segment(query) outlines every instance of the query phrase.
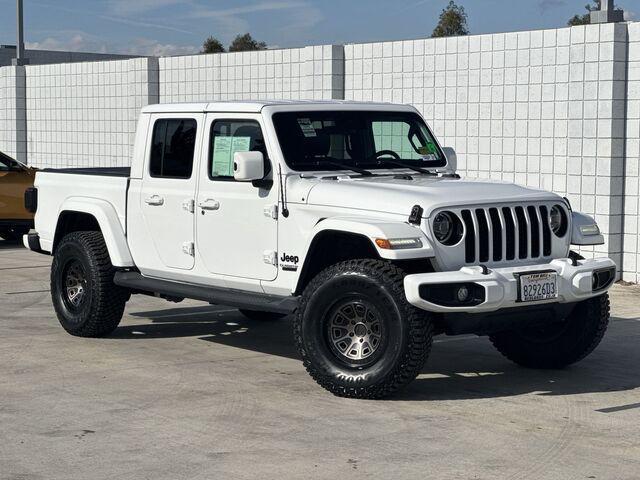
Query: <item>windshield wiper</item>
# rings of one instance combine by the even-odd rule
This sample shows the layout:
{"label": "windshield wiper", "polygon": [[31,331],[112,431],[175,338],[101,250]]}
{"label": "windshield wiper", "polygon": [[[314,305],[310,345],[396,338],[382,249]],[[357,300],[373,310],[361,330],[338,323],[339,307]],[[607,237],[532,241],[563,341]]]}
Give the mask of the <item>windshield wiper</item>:
{"label": "windshield wiper", "polygon": [[383,165],[385,164],[390,165],[394,165],[400,167],[407,168],[420,173],[428,175],[438,175],[435,173],[430,171],[423,168],[412,165],[410,163],[399,160],[391,159],[381,159],[377,161],[378,165]]}
{"label": "windshield wiper", "polygon": [[345,170],[350,170],[364,176],[371,176],[373,175],[370,171],[351,165],[346,164],[332,160],[326,159],[317,160],[313,163],[317,166],[327,165],[331,166]]}

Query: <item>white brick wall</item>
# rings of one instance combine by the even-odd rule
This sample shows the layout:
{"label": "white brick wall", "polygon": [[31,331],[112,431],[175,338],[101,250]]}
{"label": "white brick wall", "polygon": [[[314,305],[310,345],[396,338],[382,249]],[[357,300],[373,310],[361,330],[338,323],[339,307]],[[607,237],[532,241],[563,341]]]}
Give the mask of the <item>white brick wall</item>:
{"label": "white brick wall", "polygon": [[169,57],[159,59],[160,102],[173,102],[248,99],[322,99],[343,98],[343,51],[341,46],[326,45],[294,49]]}
{"label": "white brick wall", "polygon": [[608,254],[621,266],[623,279],[640,283],[640,242],[638,238],[640,207],[640,22],[449,38],[347,45],[328,45],[282,50],[23,67],[0,67],[0,149],[39,167],[128,165],[138,110],[149,103],[162,102],[281,98],[302,99],[342,99],[386,101],[416,104],[443,143],[456,148],[462,175],[499,179],[551,190],[568,197],[576,209],[595,216],[605,235],[605,246],[581,249],[583,255]]}
{"label": "white brick wall", "polygon": [[[495,178],[550,190],[568,196],[575,208],[596,217],[607,237],[607,244],[594,250],[620,260],[620,245],[622,158],[625,25],[606,24],[538,31],[350,45],[345,46],[345,99],[413,103],[423,114],[443,143],[456,149],[461,172],[464,176]],[[581,253],[592,256],[594,249],[585,248]]]}
{"label": "white brick wall", "polygon": [[626,140],[625,151],[626,155],[625,170],[626,179],[625,184],[624,214],[623,261],[623,280],[634,282],[640,282],[640,241],[638,237],[639,230],[640,184],[640,23],[630,23],[628,29],[628,69],[626,125]]}
{"label": "white brick wall", "polygon": [[29,163],[38,167],[113,166],[129,166],[136,124],[140,108],[148,104],[157,102],[157,60],[141,58],[122,61],[94,62],[32,66],[26,66],[27,86],[27,143]]}

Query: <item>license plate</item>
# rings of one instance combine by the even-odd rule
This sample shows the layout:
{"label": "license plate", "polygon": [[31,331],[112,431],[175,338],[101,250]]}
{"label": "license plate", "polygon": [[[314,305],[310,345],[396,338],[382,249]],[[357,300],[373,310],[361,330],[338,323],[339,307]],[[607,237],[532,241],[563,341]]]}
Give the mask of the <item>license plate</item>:
{"label": "license plate", "polygon": [[557,274],[554,272],[538,272],[540,273],[524,274],[519,276],[520,302],[529,302],[553,299],[558,297],[557,280]]}

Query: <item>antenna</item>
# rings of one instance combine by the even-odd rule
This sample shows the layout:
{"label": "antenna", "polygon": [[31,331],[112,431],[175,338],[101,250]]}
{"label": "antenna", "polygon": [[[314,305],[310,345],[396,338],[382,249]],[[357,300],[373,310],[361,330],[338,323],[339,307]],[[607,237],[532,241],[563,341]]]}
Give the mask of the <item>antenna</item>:
{"label": "antenna", "polygon": [[280,193],[282,205],[282,214],[285,219],[289,216],[289,211],[287,207],[286,194],[285,187],[286,189],[286,179],[283,183],[282,174],[282,169],[280,164],[278,165],[279,171],[279,175]]}

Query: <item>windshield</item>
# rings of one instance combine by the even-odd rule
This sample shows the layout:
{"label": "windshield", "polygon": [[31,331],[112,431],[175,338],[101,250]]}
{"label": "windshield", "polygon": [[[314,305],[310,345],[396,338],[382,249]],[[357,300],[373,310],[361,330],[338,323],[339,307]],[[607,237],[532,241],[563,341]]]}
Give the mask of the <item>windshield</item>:
{"label": "windshield", "polygon": [[274,114],[273,119],[276,131],[286,163],[291,168],[296,171],[325,170],[344,170],[352,167],[368,169],[411,168],[415,167],[432,168],[445,166],[447,161],[421,117],[415,113],[409,112],[345,111],[309,111],[307,112],[282,112]]}

